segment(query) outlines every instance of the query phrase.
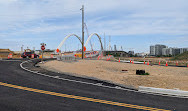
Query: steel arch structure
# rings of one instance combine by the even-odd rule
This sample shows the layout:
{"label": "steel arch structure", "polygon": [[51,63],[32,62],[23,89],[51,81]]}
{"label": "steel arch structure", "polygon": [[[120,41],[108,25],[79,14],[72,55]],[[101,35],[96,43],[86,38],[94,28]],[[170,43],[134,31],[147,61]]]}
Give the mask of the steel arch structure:
{"label": "steel arch structure", "polygon": [[103,51],[103,47],[102,43],[101,38],[97,33],[92,33],[88,38],[85,44],[83,45],[86,47],[92,36],[95,35],[97,36],[100,42],[101,46],[101,50]]}
{"label": "steel arch structure", "polygon": [[[56,50],[58,52],[63,45],[64,43],[69,37],[74,36],[78,38],[81,44],[82,44],[81,38],[75,34],[71,34],[67,36],[63,39],[63,40],[59,45]],[[92,33],[88,38],[85,44],[83,45],[86,47],[92,36],[96,35],[98,38],[100,42],[101,46],[101,50],[103,51],[103,47],[102,43],[101,38],[97,33]]]}
{"label": "steel arch structure", "polygon": [[74,36],[78,38],[81,44],[82,44],[81,38],[75,34],[71,34],[67,36],[66,36],[57,48],[57,50],[61,50],[60,49],[64,43],[69,37]]}

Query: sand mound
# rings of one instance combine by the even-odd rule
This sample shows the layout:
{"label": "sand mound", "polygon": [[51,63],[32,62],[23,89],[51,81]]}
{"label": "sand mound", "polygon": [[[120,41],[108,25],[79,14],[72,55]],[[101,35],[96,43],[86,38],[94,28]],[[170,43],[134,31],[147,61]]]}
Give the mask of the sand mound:
{"label": "sand mound", "polygon": [[[49,61],[44,64],[41,65],[41,67],[54,71],[55,70],[59,72],[65,72],[74,73],[78,75],[85,76],[94,77],[102,80],[106,80],[121,84],[128,85],[136,87],[141,86],[154,87],[161,88],[165,88],[169,89],[178,88],[182,90],[188,90],[188,68],[184,67],[185,68],[179,67],[172,67],[156,66],[152,66],[136,64],[123,63],[107,61],[99,60],[80,60],[77,62],[71,62],[53,61]],[[150,73],[150,75],[136,75],[136,69],[143,69]],[[122,70],[129,70],[126,72],[122,72]]]}

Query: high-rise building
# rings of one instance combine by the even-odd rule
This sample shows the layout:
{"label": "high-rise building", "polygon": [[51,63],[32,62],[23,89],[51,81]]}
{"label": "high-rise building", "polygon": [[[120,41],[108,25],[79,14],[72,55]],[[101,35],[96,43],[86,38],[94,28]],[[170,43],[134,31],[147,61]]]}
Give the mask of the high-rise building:
{"label": "high-rise building", "polygon": [[[163,48],[167,48],[167,46],[159,44],[155,44],[157,45],[151,45],[150,48],[150,55],[153,56],[161,56],[163,52],[164,53],[166,54],[166,50]],[[164,49],[164,50],[163,51],[163,49]]]}
{"label": "high-rise building", "polygon": [[180,54],[185,52],[188,51],[188,48],[180,48]]}
{"label": "high-rise building", "polygon": [[162,51],[162,55],[169,55],[170,51],[169,48],[163,48]]}
{"label": "high-rise building", "polygon": [[117,51],[116,45],[114,45],[114,51]]}
{"label": "high-rise building", "polygon": [[173,48],[169,47],[171,48],[163,48],[162,51],[162,55],[169,55],[176,56],[177,55],[185,52],[188,51],[188,48]]}
{"label": "high-rise building", "polygon": [[163,48],[167,48],[167,46],[159,44],[156,44],[155,47],[155,55],[157,56],[161,56],[162,54],[162,50]]}
{"label": "high-rise building", "polygon": [[155,56],[155,46],[151,45],[153,46],[150,46],[150,54],[151,56]]}

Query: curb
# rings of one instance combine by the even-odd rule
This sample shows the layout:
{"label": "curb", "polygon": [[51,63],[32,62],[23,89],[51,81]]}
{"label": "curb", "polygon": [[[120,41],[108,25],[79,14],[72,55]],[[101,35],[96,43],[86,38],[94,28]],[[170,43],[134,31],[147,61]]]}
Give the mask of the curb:
{"label": "curb", "polygon": [[143,92],[151,93],[160,94],[167,95],[171,95],[175,96],[188,98],[188,91],[179,90],[171,89],[158,88],[150,87],[139,86],[138,91]]}

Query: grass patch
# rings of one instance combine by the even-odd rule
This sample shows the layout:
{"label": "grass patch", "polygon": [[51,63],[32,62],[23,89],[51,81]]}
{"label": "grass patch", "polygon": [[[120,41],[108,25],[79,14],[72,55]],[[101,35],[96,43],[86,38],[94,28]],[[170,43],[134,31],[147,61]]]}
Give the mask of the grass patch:
{"label": "grass patch", "polygon": [[176,56],[171,59],[172,60],[188,60],[188,51],[185,52]]}

